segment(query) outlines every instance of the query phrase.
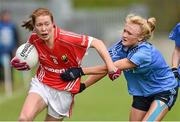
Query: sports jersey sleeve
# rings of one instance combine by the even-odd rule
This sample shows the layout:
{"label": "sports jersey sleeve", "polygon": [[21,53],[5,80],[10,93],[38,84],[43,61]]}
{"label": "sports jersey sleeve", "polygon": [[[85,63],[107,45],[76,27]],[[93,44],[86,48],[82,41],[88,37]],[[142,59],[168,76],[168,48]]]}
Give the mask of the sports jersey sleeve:
{"label": "sports jersey sleeve", "polygon": [[89,48],[93,40],[93,37],[89,36],[88,39],[88,43],[87,50]]}
{"label": "sports jersey sleeve", "polygon": [[137,50],[136,51],[132,51],[129,53],[127,58],[139,67],[144,67],[150,64],[152,59],[150,58],[152,58],[151,53],[151,49],[149,47],[145,46],[139,46]]}
{"label": "sports jersey sleeve", "polygon": [[180,47],[180,23],[178,23],[173,29],[170,33],[169,35],[169,39],[174,40],[176,45],[176,46]]}

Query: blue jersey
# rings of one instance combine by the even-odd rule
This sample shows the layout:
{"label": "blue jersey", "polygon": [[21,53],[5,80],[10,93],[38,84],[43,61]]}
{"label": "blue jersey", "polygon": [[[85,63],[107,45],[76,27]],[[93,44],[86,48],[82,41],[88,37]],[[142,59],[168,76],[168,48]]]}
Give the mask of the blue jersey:
{"label": "blue jersey", "polygon": [[124,71],[125,79],[126,77],[128,87],[128,91],[131,95],[138,96],[146,96],[144,97],[151,95],[167,90],[171,89],[177,86],[177,82],[170,68],[166,63],[162,55],[154,46],[147,42],[143,42],[139,44],[135,47],[127,49],[127,48],[122,45],[121,41],[118,42],[109,49],[109,52],[111,56],[113,61],[115,61],[119,60],[123,58],[127,58],[132,62],[138,66],[136,68],[132,68]]}
{"label": "blue jersey", "polygon": [[[178,47],[180,47],[180,23],[178,23],[173,29],[170,33],[169,35],[169,39],[173,40],[174,42],[175,40],[175,45]],[[178,69],[179,75],[180,73],[180,66]],[[180,80],[179,82],[179,88],[180,86]]]}
{"label": "blue jersey", "polygon": [[180,47],[180,23],[178,23],[173,29],[170,33],[169,36],[170,39],[175,41],[176,46]]}
{"label": "blue jersey", "polygon": [[17,45],[18,38],[17,33],[17,31],[15,25],[12,23],[7,23],[0,21],[0,55],[6,53],[12,53],[13,50],[13,48],[14,50]]}

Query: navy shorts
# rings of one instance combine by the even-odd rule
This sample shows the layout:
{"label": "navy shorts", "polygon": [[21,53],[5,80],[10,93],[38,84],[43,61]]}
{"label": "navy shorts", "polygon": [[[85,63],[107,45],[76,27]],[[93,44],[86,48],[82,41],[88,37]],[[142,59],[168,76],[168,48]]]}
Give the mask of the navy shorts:
{"label": "navy shorts", "polygon": [[161,92],[147,97],[139,96],[133,96],[133,100],[132,107],[133,107],[140,110],[144,111],[148,111],[151,105],[151,104],[154,100],[158,100],[162,101],[168,106],[169,110],[171,109],[175,102],[178,94],[178,87],[174,88],[170,90]]}

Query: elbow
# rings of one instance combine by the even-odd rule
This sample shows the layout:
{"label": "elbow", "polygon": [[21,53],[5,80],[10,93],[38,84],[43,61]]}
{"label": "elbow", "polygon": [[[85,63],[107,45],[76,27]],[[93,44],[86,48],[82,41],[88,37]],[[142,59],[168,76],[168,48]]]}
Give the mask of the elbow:
{"label": "elbow", "polygon": [[102,41],[95,38],[94,38],[91,44],[91,47],[96,48],[96,47],[104,45],[104,43]]}

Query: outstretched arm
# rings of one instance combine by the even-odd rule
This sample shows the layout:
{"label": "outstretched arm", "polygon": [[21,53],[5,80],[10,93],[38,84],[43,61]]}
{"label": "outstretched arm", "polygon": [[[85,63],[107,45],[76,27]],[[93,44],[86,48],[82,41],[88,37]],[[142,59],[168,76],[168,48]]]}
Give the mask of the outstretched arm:
{"label": "outstretched arm", "polygon": [[[98,66],[94,67],[85,68],[77,67],[72,67],[68,69],[64,72],[60,74],[60,77],[65,81],[72,81],[78,78],[79,77],[80,77],[84,75],[94,75],[101,74],[105,74],[107,73],[107,69],[106,66]],[[118,70],[116,71],[114,72],[116,72],[120,71]]]}
{"label": "outstretched arm", "polygon": [[176,41],[175,42],[175,46],[172,56],[172,70],[175,76],[179,81],[180,77],[180,76],[178,72],[178,68],[180,63],[180,45],[179,47],[180,43],[178,42],[180,42],[179,38],[180,30],[180,23],[178,23],[172,30],[169,35],[169,39]]}
{"label": "outstretched arm", "polygon": [[175,46],[172,56],[172,70],[174,74],[177,79],[180,79],[180,76],[178,72],[178,69],[180,61],[180,47]]}
{"label": "outstretched arm", "polygon": [[[94,84],[98,81],[102,79],[105,75],[106,77],[107,72],[107,68],[104,66],[99,66],[97,67],[83,68],[83,70],[85,73],[86,74],[95,74],[93,73],[97,72],[101,74],[94,75],[90,75],[82,84],[84,84],[84,87],[82,91],[81,92],[87,88],[88,87]],[[126,58],[125,59],[119,60],[115,62],[114,61],[115,66],[121,70],[123,70],[136,67],[136,65],[134,64]],[[110,75],[109,74],[109,78],[112,80],[114,80],[114,78],[112,77],[116,77],[116,74],[112,75],[114,74]]]}
{"label": "outstretched arm", "polygon": [[172,66],[173,68],[177,68],[179,66],[180,58],[180,47],[175,46],[172,56]]}
{"label": "outstretched arm", "polygon": [[112,60],[104,43],[102,41],[95,38],[93,38],[93,41],[91,43],[90,47],[91,47],[95,48],[106,64],[108,71],[108,72],[112,72],[117,70],[117,69],[114,65]]}
{"label": "outstretched arm", "polygon": [[[107,67],[105,66],[96,66],[94,67],[82,68],[83,72],[85,75],[89,75],[102,74],[107,73]],[[114,64],[118,69],[123,70],[124,70],[136,67],[137,66],[128,59],[126,58],[123,59],[119,60],[115,62],[114,63]]]}
{"label": "outstretched arm", "polygon": [[[66,81],[72,81],[79,77],[81,77],[83,75],[90,75],[105,74],[107,73],[107,68],[104,64],[104,66],[99,66],[84,68],[78,67],[74,67],[70,68],[64,72],[65,73],[60,74],[61,78]],[[119,77],[121,73],[121,69],[122,70],[133,68],[137,66],[128,59],[126,58],[119,60],[115,62],[114,63],[117,68],[119,69],[114,72],[110,73],[109,72],[109,76],[111,80],[113,80]]]}
{"label": "outstretched arm", "polygon": [[106,77],[106,72],[105,74],[93,75],[88,76],[88,77],[83,83],[85,84],[86,88],[94,84],[98,81],[101,80],[105,75]]}
{"label": "outstretched arm", "polygon": [[98,81],[101,80],[105,75],[106,77],[106,72],[105,74],[91,75],[89,75],[87,79],[82,83],[81,82],[81,86],[79,87],[81,87],[79,93],[86,89],[88,87],[89,87],[94,84]]}

